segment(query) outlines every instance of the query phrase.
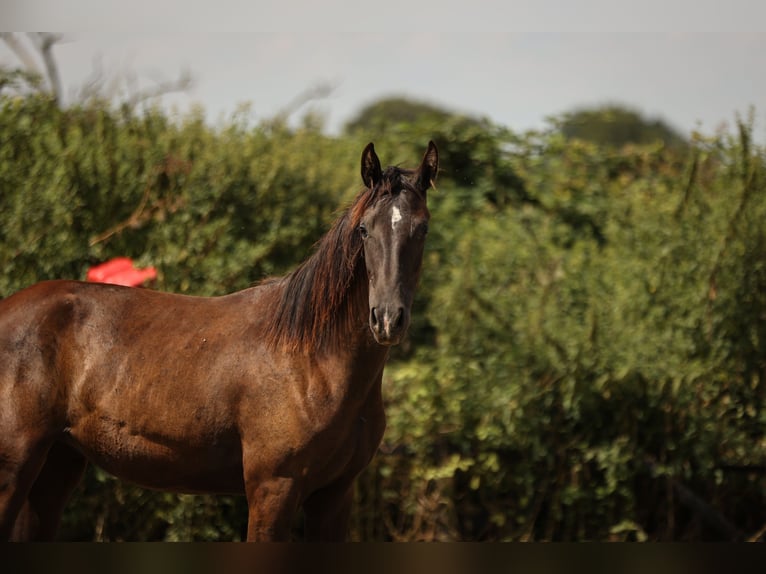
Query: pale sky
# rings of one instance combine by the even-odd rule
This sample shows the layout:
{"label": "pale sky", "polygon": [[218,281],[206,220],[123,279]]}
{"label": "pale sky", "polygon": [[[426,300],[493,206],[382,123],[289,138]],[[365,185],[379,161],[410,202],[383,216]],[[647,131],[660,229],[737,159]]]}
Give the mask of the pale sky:
{"label": "pale sky", "polygon": [[[330,96],[312,105],[325,116],[328,130],[334,133],[364,105],[386,95],[405,95],[486,118],[517,131],[543,127],[546,118],[578,107],[610,103],[628,104],[651,117],[660,117],[684,133],[699,129],[708,134],[756,107],[756,138],[766,140],[766,2],[741,0],[656,1],[625,4],[597,1],[538,0],[518,19],[518,4],[503,9],[501,2],[407,1],[367,4],[350,0],[247,3],[234,0],[201,4],[188,26],[190,3],[135,0],[131,3],[77,0],[83,11],[58,14],[37,10],[37,0],[24,0],[1,11],[3,29],[82,29],[83,13],[90,31],[69,32],[56,52],[66,93],[71,96],[93,72],[95,61],[111,76],[132,75],[143,85],[174,78],[183,70],[191,72],[195,83],[187,93],[165,97],[163,104],[184,110],[198,102],[212,121],[230,116],[239,105],[249,101],[254,121],[274,115],[300,93],[316,84],[329,82],[335,86]],[[224,6],[229,32],[213,32],[206,19],[219,15]],[[13,54],[0,46],[0,64],[13,64]],[[529,32],[535,22],[545,22],[547,32]]]}

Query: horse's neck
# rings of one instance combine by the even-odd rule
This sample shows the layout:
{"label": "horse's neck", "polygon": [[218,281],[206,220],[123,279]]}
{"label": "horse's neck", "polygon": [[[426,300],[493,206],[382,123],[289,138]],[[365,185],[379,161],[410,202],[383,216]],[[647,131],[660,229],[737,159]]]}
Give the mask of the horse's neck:
{"label": "horse's neck", "polygon": [[387,360],[389,351],[388,347],[376,343],[372,337],[365,337],[364,343],[359,346],[352,355],[351,363],[351,370],[360,377],[368,376],[372,377],[381,375],[384,367]]}
{"label": "horse's neck", "polygon": [[382,375],[388,355],[388,348],[375,343],[370,336],[363,344],[348,350],[348,354],[337,363],[339,376],[333,380],[334,389],[333,394],[340,399],[339,407],[342,403],[344,410],[360,411],[368,408],[373,403],[381,400]]}
{"label": "horse's neck", "polygon": [[368,294],[367,280],[353,281],[350,292],[345,304],[350,306],[348,312],[355,314],[353,324],[357,325],[351,332],[347,333],[333,354],[337,357],[337,364],[345,374],[337,380],[339,384],[348,385],[344,390],[354,402],[367,399],[374,390],[380,388],[383,370],[388,358],[389,348],[376,342],[369,327],[367,306]]}

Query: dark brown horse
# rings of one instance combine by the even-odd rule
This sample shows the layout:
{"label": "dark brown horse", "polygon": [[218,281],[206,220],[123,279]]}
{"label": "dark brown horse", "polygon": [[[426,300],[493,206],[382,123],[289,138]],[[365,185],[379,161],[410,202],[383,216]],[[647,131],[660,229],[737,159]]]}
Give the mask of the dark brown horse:
{"label": "dark brown horse", "polygon": [[373,457],[384,433],[385,419],[381,397],[381,380],[390,345],[398,343],[408,327],[412,301],[419,275],[429,216],[425,197],[438,171],[437,149],[431,141],[420,166],[413,171],[390,167],[383,171],[371,143],[362,154],[362,177],[366,187],[322,239],[312,256],[290,274],[224,297],[199,298],[124,287],[68,281],[45,281],[0,301],[0,539],[52,539],[65,503],[90,461],[118,477],[152,489],[191,493],[245,493],[249,505],[248,540],[287,540],[294,515],[301,506],[305,513],[305,532],[309,539],[343,539],[346,534],[354,479]]}

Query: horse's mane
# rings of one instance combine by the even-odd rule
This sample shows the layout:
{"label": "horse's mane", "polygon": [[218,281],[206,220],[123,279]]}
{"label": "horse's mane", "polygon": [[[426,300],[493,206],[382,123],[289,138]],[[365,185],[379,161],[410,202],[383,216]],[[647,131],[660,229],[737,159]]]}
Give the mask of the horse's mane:
{"label": "horse's mane", "polygon": [[380,181],[372,190],[368,188],[359,193],[349,208],[340,215],[329,231],[316,243],[314,253],[291,273],[282,278],[268,279],[268,283],[281,283],[283,287],[266,329],[265,340],[270,346],[290,352],[302,352],[334,348],[344,343],[344,336],[361,326],[359,316],[366,317],[367,302],[366,271],[361,263],[363,258],[362,241],[358,228],[364,213],[374,202],[399,192],[404,187],[410,187],[407,177],[414,172],[396,167],[389,167],[383,173]]}

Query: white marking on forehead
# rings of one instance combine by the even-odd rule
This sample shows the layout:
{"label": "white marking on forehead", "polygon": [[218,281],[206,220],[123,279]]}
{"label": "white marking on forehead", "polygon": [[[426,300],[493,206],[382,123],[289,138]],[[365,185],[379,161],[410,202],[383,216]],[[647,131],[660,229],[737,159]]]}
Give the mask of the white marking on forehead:
{"label": "white marking on forehead", "polygon": [[395,231],[397,225],[402,218],[401,213],[398,207],[397,206],[393,206],[392,211],[392,216],[391,221],[392,229],[394,229]]}

